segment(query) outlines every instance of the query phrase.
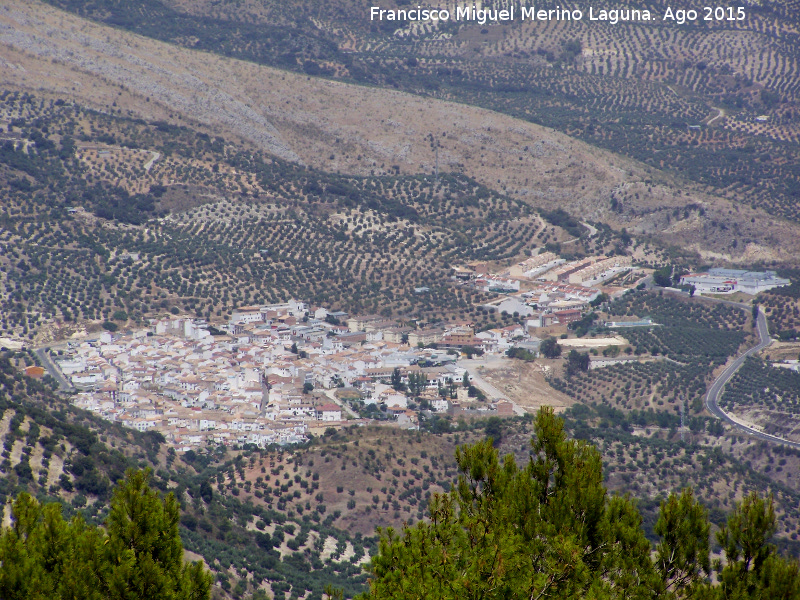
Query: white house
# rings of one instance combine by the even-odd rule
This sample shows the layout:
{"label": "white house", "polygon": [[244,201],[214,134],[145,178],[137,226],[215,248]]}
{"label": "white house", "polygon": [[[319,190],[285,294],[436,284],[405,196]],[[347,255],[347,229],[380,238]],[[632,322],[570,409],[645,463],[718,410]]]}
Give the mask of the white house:
{"label": "white house", "polygon": [[405,409],[408,405],[408,400],[406,396],[402,394],[393,393],[389,393],[382,397],[383,403],[384,401],[388,408],[401,408]]}
{"label": "white house", "polygon": [[515,313],[522,317],[526,317],[532,315],[535,310],[515,296],[505,298],[499,303],[491,305],[484,305],[488,308],[495,308],[500,315],[504,312],[512,315]]}
{"label": "white house", "polygon": [[56,361],[62,373],[66,376],[86,370],[86,359],[82,357],[75,359],[64,359]]}
{"label": "white house", "polygon": [[233,310],[231,314],[230,321],[232,323],[250,323],[263,321],[262,308],[255,306],[251,306],[247,307],[241,307]]}
{"label": "white house", "polygon": [[442,398],[438,398],[431,401],[430,404],[433,411],[441,413],[447,411],[449,407],[449,401]]}
{"label": "white house", "polygon": [[341,409],[338,405],[331,403],[323,405],[317,409],[317,418],[322,421],[342,421],[341,413]]}

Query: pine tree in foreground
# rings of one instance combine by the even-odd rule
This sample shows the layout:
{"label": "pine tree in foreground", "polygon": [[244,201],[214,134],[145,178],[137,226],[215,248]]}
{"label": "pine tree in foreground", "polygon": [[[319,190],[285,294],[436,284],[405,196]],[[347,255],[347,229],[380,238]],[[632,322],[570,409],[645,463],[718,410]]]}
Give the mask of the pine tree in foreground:
{"label": "pine tree in foreground", "polygon": [[688,490],[663,502],[656,530],[661,539],[654,552],[643,532],[641,516],[630,497],[608,496],[602,481],[601,453],[586,442],[566,439],[562,422],[550,409],[542,409],[536,417],[531,460],[522,469],[509,454],[501,461],[490,440],[457,450],[456,457],[461,474],[458,485],[449,494],[433,496],[430,507],[431,519],[399,532],[391,528],[381,531],[380,549],[370,566],[373,577],[363,600],[372,599],[581,599],[642,599],[671,598],[800,600],[800,576],[797,562],[780,558],[768,541],[774,532],[775,518],[771,500],[765,501],[754,495],[746,497],[717,536],[726,554],[726,564],[716,563],[719,584],[710,583],[709,525],[707,512]]}
{"label": "pine tree in foreground", "polygon": [[148,487],[149,471],[128,471],[125,480],[120,482],[113,495],[110,513],[104,528],[87,525],[79,515],[67,522],[62,518],[60,504],[41,505],[27,493],[21,493],[12,506],[13,524],[0,533],[0,599],[9,600],[205,600],[209,597],[212,578],[200,562],[184,564],[183,549],[178,530],[180,513],[178,502],[171,492],[162,500],[157,492]]}

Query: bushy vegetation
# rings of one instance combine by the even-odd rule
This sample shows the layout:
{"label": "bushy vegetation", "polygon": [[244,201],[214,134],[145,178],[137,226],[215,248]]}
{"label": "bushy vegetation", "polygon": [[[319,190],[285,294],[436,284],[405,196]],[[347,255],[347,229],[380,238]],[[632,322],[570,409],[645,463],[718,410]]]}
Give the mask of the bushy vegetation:
{"label": "bushy vegetation", "polygon": [[738,330],[746,323],[747,317],[746,313],[740,309],[720,303],[691,300],[672,294],[655,293],[644,291],[635,291],[624,294],[620,300],[609,305],[608,314],[614,316],[628,316],[651,317],[655,323],[667,327],[685,327],[706,328],[716,330]]}
{"label": "bushy vegetation", "polygon": [[747,337],[744,327],[749,319],[745,311],[722,304],[709,304],[672,295],[641,291],[627,293],[607,308],[611,317],[651,317],[655,323],[653,327],[624,329],[624,334],[631,344],[626,356],[644,360],[616,364],[588,371],[573,368],[567,379],[553,378],[550,385],[585,404],[599,403],[627,410],[652,408],[677,414],[682,404],[696,414],[703,409],[702,401],[714,369],[736,353]]}
{"label": "bushy vegetation", "polygon": [[[55,322],[67,330],[78,322],[113,330],[128,321],[174,310],[209,318],[223,318],[234,306],[297,297],[335,308],[433,320],[459,315],[493,325],[493,317],[473,308],[489,296],[449,282],[450,266],[463,261],[509,259],[555,234],[555,229],[545,232],[530,208],[459,175],[442,175],[437,183],[422,177],[349,177],[326,174],[226,145],[224,141],[184,129],[93,112],[65,102],[42,101],[28,94],[4,93],[0,105],[13,116],[12,132],[20,141],[11,143],[0,163],[0,178],[18,183],[2,189],[0,244],[9,250],[0,257],[0,331],[32,340],[43,326]],[[240,200],[208,202],[210,193]],[[153,151],[163,157],[144,171]],[[95,142],[104,139],[109,150],[96,150]],[[428,294],[413,293],[420,285],[430,288]],[[24,142],[37,138],[36,147]]]}
{"label": "bushy vegetation", "polygon": [[749,357],[744,364],[728,383],[723,392],[720,405],[727,410],[737,411],[757,408],[800,416],[800,373],[784,368],[774,367],[759,358]]}
{"label": "bushy vegetation", "polygon": [[[56,502],[61,506],[42,509],[54,520],[60,510],[67,519],[78,519],[92,528],[110,520],[114,507],[113,485],[130,469],[150,468],[149,485],[163,493],[174,492],[175,503],[181,507],[180,534],[184,547],[203,556],[223,589],[237,598],[261,589],[311,590],[310,598],[320,600],[326,582],[348,589],[350,597],[363,589],[365,578],[358,564],[374,546],[373,533],[353,535],[332,525],[340,515],[311,509],[302,513],[302,503],[293,496],[294,490],[303,490],[303,499],[322,504],[312,498],[320,493],[318,479],[304,473],[282,491],[283,483],[268,491],[269,501],[260,502],[268,492],[254,476],[252,484],[236,477],[246,469],[254,471],[266,460],[283,475],[284,467],[291,464],[291,454],[277,449],[262,453],[241,450],[230,455],[226,448],[211,448],[206,452],[186,452],[179,460],[174,450],[165,448],[163,437],[154,432],[140,433],[94,417],[90,413],[71,407],[41,382],[22,376],[15,365],[22,367],[31,359],[23,353],[3,356],[0,364],[0,432],[5,431],[0,440],[4,443],[0,495],[2,505],[19,494],[27,494],[23,504],[39,515],[40,507]],[[6,595],[2,597],[58,597],[55,591],[50,595]],[[60,585],[57,580],[41,580],[41,586]]]}
{"label": "bushy vegetation", "polygon": [[12,504],[12,525],[0,532],[0,597],[12,599],[48,600],[82,598],[133,599],[160,598],[166,600],[203,600],[209,598],[212,578],[200,562],[185,565],[181,540],[178,533],[179,505],[172,493],[162,499],[156,491],[148,487],[149,472],[129,471],[114,492],[105,528],[87,525],[80,516],[66,522],[61,514],[61,506],[56,503],[41,505],[28,494],[22,493]]}
{"label": "bushy vegetation", "polygon": [[743,329],[747,321],[747,314],[742,310],[720,303],[708,305],[669,294],[664,295],[640,291],[626,293],[621,300],[611,305],[608,311],[610,315],[650,317],[658,326],[626,330],[625,335],[630,341],[636,355],[648,353],[656,356],[661,354],[681,363],[690,357],[698,357],[719,364],[735,353],[747,337]]}
{"label": "bushy vegetation", "polygon": [[629,496],[608,496],[604,486],[600,453],[589,445],[565,438],[562,422],[545,409],[536,417],[529,461],[519,466],[511,454],[502,460],[489,441],[458,449],[459,485],[447,495],[436,495],[431,503],[431,520],[397,532],[391,528],[382,533],[379,552],[370,566],[373,577],[367,598],[524,598],[548,596],[563,598],[605,597],[610,598],[690,597],[703,598],[753,597],[800,598],[800,568],[795,560],[782,559],[769,542],[775,531],[774,503],[751,493],[738,503],[716,536],[727,561],[713,565],[720,583],[710,584],[706,578],[711,572],[709,515],[689,488],[662,501],[655,529],[658,539],[653,556],[642,526],[642,518]]}
{"label": "bushy vegetation", "polygon": [[585,230],[578,220],[562,209],[556,209],[551,211],[543,210],[539,212],[545,220],[552,224],[563,228],[574,237],[581,237],[585,232]]}
{"label": "bushy vegetation", "polygon": [[615,364],[581,373],[573,370],[572,377],[563,380],[556,378],[550,381],[554,388],[571,396],[580,402],[587,403],[596,402],[613,406],[626,410],[652,408],[656,410],[667,410],[674,413],[679,412],[681,403],[685,402],[695,412],[702,410],[702,400],[714,365],[710,361],[693,358],[688,364],[684,365],[665,360],[656,360]]}
{"label": "bushy vegetation", "polygon": [[[139,460],[147,459],[146,464],[153,464],[164,438],[158,434],[140,434],[103,421],[69,406],[55,397],[50,389],[43,383],[20,375],[14,365],[12,356],[0,355],[0,407],[2,411],[3,449],[0,469],[5,475],[0,480],[0,503],[21,491],[31,492],[42,502],[62,494],[73,503],[73,510],[81,509],[86,518],[102,517],[107,509],[105,505],[110,495],[112,483],[122,478],[127,469],[137,466]],[[109,447],[101,441],[99,431],[113,432],[119,443],[114,447]],[[86,496],[97,498],[99,502],[86,506]]]}
{"label": "bushy vegetation", "polygon": [[[629,493],[637,499],[646,535],[653,543],[658,539],[655,530],[660,502],[670,494],[691,486],[697,498],[709,509],[710,520],[718,526],[723,525],[735,501],[743,495],[770,489],[775,497],[778,525],[776,543],[787,552],[796,556],[800,550],[797,529],[800,516],[800,482],[793,477],[793,471],[800,462],[800,452],[788,447],[763,443],[754,443],[723,426],[720,420],[702,416],[686,416],[683,431],[679,415],[653,409],[625,411],[601,404],[591,405],[577,404],[563,414],[567,429],[574,438],[589,441],[603,454],[604,480],[611,490],[621,493]],[[509,438],[504,450],[514,452],[518,461],[527,457],[517,449],[524,438],[521,432]]]}
{"label": "bushy vegetation", "polygon": [[[0,428],[7,427],[2,499],[29,492],[41,504],[57,501],[68,518],[78,516],[94,527],[108,520],[112,485],[128,468],[151,468],[150,485],[164,493],[172,491],[181,509],[180,534],[184,547],[204,557],[222,593],[235,598],[280,591],[319,600],[327,583],[344,589],[348,598],[365,590],[367,578],[361,567],[378,549],[373,529],[431,520],[430,498],[455,488],[458,467],[453,457],[457,445],[475,443],[491,435],[501,452],[513,451],[519,460],[526,460],[525,441],[530,435],[530,418],[477,420],[439,418],[429,431],[403,431],[379,427],[327,432],[306,446],[267,449],[210,447],[178,455],[155,436],[127,430],[67,406],[43,384],[23,376],[15,369],[33,361],[27,352],[6,355],[2,396],[10,404],[0,418]],[[791,535],[800,519],[800,499],[790,475],[798,458],[777,448],[734,444],[726,454],[718,446],[726,440],[714,419],[687,418],[686,443],[681,443],[679,415],[651,409],[623,411],[601,404],[594,406],[578,405],[567,413],[566,427],[574,437],[591,442],[602,454],[605,481],[613,490],[626,490],[638,499],[646,537],[654,541],[659,504],[668,492],[690,486],[708,508],[712,522],[721,526],[740,494],[770,487],[775,495],[777,542],[782,548],[794,548]]]}
{"label": "bushy vegetation", "polygon": [[792,284],[788,286],[773,289],[758,296],[758,301],[762,306],[766,314],[771,334],[783,340],[797,340],[800,336],[800,271],[796,270],[781,271],[782,276],[791,278]]}

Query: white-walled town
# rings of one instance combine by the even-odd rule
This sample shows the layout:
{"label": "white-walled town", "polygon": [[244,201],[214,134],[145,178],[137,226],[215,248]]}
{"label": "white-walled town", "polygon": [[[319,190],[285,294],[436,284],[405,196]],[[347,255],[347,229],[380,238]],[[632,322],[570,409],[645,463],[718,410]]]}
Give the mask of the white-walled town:
{"label": "white-walled town", "polygon": [[[483,262],[455,266],[450,277],[461,285],[477,287],[498,296],[482,309],[515,317],[509,325],[477,332],[469,321],[420,326],[377,315],[351,315],[298,301],[235,308],[220,329],[205,320],[180,316],[152,320],[148,327],[72,342],[52,354],[59,369],[78,391],[72,403],[138,431],[156,430],[178,451],[215,445],[262,447],[302,442],[335,426],[373,422],[410,429],[418,428],[421,419],[440,412],[451,415],[522,414],[524,410],[483,382],[472,383],[472,376],[459,360],[464,356],[492,355],[504,358],[510,348],[519,348],[537,357],[542,339],[557,332],[562,337],[600,302],[641,285],[649,273],[633,266],[629,256],[596,256],[568,262],[549,252],[543,252],[496,274]],[[760,290],[787,283],[773,274],[713,269],[709,274],[684,274],[679,281],[693,293],[733,293],[757,285]],[[628,322],[607,321],[608,329],[658,325],[646,320]],[[563,341],[567,347],[585,346],[580,340]],[[611,364],[599,356],[592,369]],[[622,337],[608,338],[611,344],[625,343]]]}

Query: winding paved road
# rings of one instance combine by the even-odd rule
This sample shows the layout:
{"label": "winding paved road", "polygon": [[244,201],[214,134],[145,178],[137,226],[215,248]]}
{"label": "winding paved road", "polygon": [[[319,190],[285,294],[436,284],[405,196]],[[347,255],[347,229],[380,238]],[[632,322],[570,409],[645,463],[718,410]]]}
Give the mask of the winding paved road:
{"label": "winding paved road", "polygon": [[[783,444],[800,450],[800,443],[790,441],[768,434],[747,426],[733,419],[718,406],[719,397],[727,383],[744,363],[747,357],[769,346],[771,342],[765,315],[760,309],[757,320],[757,329],[760,340],[758,344],[748,350],[738,357],[723,371],[710,388],[705,400],[706,409],[712,414],[753,437],[760,440]],[[735,304],[746,309],[746,305],[730,302],[730,304]]]}

